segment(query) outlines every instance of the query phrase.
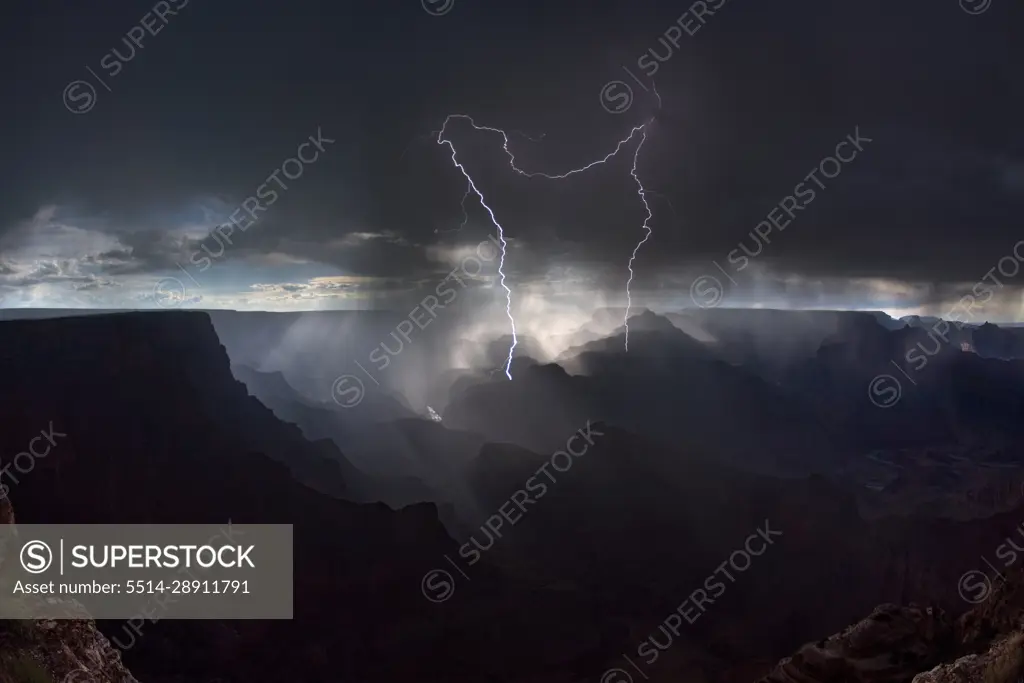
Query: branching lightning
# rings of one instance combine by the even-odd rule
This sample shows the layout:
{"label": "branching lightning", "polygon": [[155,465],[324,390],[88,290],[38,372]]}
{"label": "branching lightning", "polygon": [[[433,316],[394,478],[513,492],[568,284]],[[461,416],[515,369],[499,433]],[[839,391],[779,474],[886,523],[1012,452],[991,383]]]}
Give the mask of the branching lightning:
{"label": "branching lightning", "polygon": [[646,233],[634,249],[628,263],[629,277],[626,284],[627,307],[625,317],[626,338],[625,343],[628,352],[628,318],[631,305],[630,287],[634,274],[632,266],[640,248],[652,234],[649,223],[654,215],[647,201],[645,189],[637,173],[637,168],[640,150],[646,140],[648,126],[653,122],[653,118],[641,125],[632,128],[628,135],[617,143],[613,151],[603,157],[578,168],[559,174],[526,171],[517,166],[514,153],[509,148],[509,134],[498,128],[478,125],[469,115],[453,114],[447,117],[437,136],[437,143],[451,148],[453,163],[467,180],[468,187],[462,201],[464,219],[459,229],[465,226],[468,219],[464,202],[471,192],[476,195],[497,229],[501,246],[498,270],[501,284],[506,292],[506,312],[511,324],[512,340],[504,372],[510,381],[512,377],[510,371],[513,355],[518,342],[512,310],[512,292],[506,283],[504,266],[507,249],[503,228],[465,167],[459,162],[454,144],[444,136],[449,122],[455,119],[468,121],[474,130],[501,134],[503,141],[503,149],[508,157],[510,167],[519,175],[530,178],[540,177],[553,180],[565,179],[607,162],[613,158],[639,133],[640,141],[635,150],[631,174],[638,186],[638,193],[647,213],[642,226]]}
{"label": "branching lightning", "polygon": [[467,188],[460,203],[460,206],[462,210],[463,217],[462,221],[458,227],[446,230],[435,229],[433,233],[459,232],[465,228],[468,223],[469,218],[467,209],[465,204],[466,200],[473,191],[471,183]]}

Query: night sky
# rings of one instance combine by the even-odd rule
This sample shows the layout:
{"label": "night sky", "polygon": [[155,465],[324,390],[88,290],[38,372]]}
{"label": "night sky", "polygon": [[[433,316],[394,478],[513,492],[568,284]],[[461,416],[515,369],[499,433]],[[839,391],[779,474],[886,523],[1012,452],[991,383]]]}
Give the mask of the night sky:
{"label": "night sky", "polygon": [[[646,212],[631,171],[636,145],[646,133],[637,168],[651,211],[651,236],[634,259],[633,305],[669,308],[700,306],[710,281],[722,286],[726,306],[854,308],[943,313],[994,269],[1001,284],[983,314],[989,320],[1024,320],[1015,244],[1024,238],[1024,100],[1019,72],[1024,60],[1024,6],[1012,0],[830,0],[667,2],[568,0],[379,0],[367,2],[196,0],[80,2],[37,0],[5,7],[4,179],[0,199],[0,296],[4,307],[152,308],[180,281],[184,307],[289,310],[397,306],[422,296],[496,230],[473,194],[461,208],[467,184],[436,135],[450,113],[471,115],[477,124],[505,129],[519,168],[557,175],[605,156],[636,126],[648,124],[607,163],[564,180],[521,177],[510,168],[501,136],[453,119],[444,130],[505,230],[509,246],[505,270],[517,307],[562,300],[583,308],[623,305],[628,259],[642,237]],[[484,301],[505,302],[490,261],[473,284]],[[236,215],[230,244],[209,234]],[[824,162],[849,135],[862,141],[838,150],[849,162]],[[260,195],[264,204],[247,214],[242,202]],[[802,204],[786,215],[787,196]]]}

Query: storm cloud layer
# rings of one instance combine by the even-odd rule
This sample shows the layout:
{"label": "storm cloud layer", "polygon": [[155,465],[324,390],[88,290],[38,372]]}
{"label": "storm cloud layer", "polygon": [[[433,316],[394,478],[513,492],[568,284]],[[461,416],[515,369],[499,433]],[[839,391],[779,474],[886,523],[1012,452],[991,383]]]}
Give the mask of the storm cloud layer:
{"label": "storm cloud layer", "polygon": [[[650,121],[637,166],[653,216],[651,239],[637,252],[634,301],[654,307],[709,305],[862,308],[942,313],[987,277],[1001,283],[983,318],[1020,319],[1021,210],[1024,206],[1024,103],[1019,86],[1024,8],[1005,0],[978,2],[793,2],[778,6],[743,0],[706,2],[418,2],[411,0],[332,5],[306,0],[280,5],[182,0],[147,5],[119,0],[99,10],[44,1],[13,7],[4,40],[26,58],[9,87],[0,224],[0,294],[3,306],[152,307],[169,279],[182,283],[178,305],[278,309],[379,307],[417,300],[496,228],[436,138],[449,113],[471,114],[479,124],[508,130],[509,149],[522,169],[560,174],[609,154],[632,127]],[[603,165],[564,180],[521,177],[510,169],[502,135],[454,122],[448,134],[506,232],[508,282],[533,296],[621,306],[629,256],[643,234],[644,207],[631,174],[635,142]],[[495,263],[473,281],[500,301]]]}

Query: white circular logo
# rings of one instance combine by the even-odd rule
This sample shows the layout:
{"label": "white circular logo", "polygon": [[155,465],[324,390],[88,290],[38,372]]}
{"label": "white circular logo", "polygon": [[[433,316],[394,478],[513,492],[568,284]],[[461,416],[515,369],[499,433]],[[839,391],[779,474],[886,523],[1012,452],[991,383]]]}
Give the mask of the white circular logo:
{"label": "white circular logo", "polygon": [[68,84],[63,91],[63,100],[66,108],[71,112],[75,114],[83,114],[88,112],[95,106],[97,99],[97,93],[95,87],[89,82],[82,80],[76,80]]}
{"label": "white circular logo", "polygon": [[993,587],[991,581],[987,575],[979,570],[970,570],[961,577],[958,583],[958,588],[962,599],[971,604],[978,604],[986,600],[992,592]]}
{"label": "white circular logo", "polygon": [[886,408],[894,406],[901,399],[902,389],[900,382],[894,376],[886,374],[882,374],[875,377],[870,383],[868,389],[868,394],[869,398],[874,405],[881,408]]}
{"label": "white circular logo", "polygon": [[421,0],[421,5],[427,13],[433,16],[442,16],[450,12],[454,5],[454,0]]}
{"label": "white circular logo", "polygon": [[993,0],[959,0],[960,7],[967,13],[973,15],[979,15],[987,11],[991,6]]}
{"label": "white circular logo", "polygon": [[62,683],[99,683],[98,679],[90,672],[83,669],[77,669],[70,672],[63,678]]}
{"label": "white circular logo", "polygon": [[359,405],[365,395],[365,385],[359,378],[353,375],[343,375],[336,379],[332,386],[332,397],[336,404],[344,408],[351,408]]}
{"label": "white circular logo", "polygon": [[622,669],[618,668],[612,668],[604,673],[601,678],[601,683],[633,683],[633,680],[629,673]]}
{"label": "white circular logo", "polygon": [[41,541],[30,541],[23,546],[20,555],[20,560],[23,567],[26,571],[32,574],[40,574],[48,570],[52,564],[53,560],[53,555],[52,551],[48,545]]}
{"label": "white circular logo", "polygon": [[454,593],[454,580],[451,574],[445,570],[435,569],[426,573],[421,582],[421,590],[424,596],[432,602],[441,603],[449,599]]}
{"label": "white circular logo", "polygon": [[692,284],[690,288],[691,299],[699,308],[715,308],[720,304],[724,296],[724,288],[720,280],[710,275],[701,275]]}
{"label": "white circular logo", "polygon": [[625,112],[631,107],[634,97],[633,91],[627,83],[619,80],[611,80],[602,87],[600,95],[601,106],[608,112],[614,114],[620,114]]}
{"label": "white circular logo", "polygon": [[172,277],[165,277],[158,281],[154,288],[153,296],[157,305],[163,308],[174,308],[179,306],[184,302],[186,289],[184,285],[179,279]]}

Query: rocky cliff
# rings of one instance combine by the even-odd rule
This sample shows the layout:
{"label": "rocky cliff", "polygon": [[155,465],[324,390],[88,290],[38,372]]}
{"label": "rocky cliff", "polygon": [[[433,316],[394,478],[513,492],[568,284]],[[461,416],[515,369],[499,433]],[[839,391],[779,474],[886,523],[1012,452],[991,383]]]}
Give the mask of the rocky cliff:
{"label": "rocky cliff", "polygon": [[[120,654],[99,631],[91,619],[75,620],[0,620],[0,680],[4,683],[117,683],[139,683],[122,664]],[[0,524],[15,525],[14,509],[6,497],[0,497]],[[7,560],[0,551],[0,564]]]}
{"label": "rocky cliff", "polygon": [[[22,523],[289,523],[294,525],[295,618],[291,621],[197,622],[148,619],[134,639],[123,622],[102,622],[99,629],[124,645],[125,664],[145,683],[244,681],[248,683],[339,680],[390,681],[412,678],[423,681],[485,680],[488,676],[570,671],[619,646],[594,617],[596,610],[578,594],[502,577],[483,560],[463,579],[444,560],[458,553],[430,503],[395,511],[382,504],[358,505],[319,491],[346,492],[342,455],[330,442],[309,443],[294,426],[280,421],[231,376],[228,358],[205,314],[174,312],[6,322],[0,325],[0,468],[10,465],[3,480]],[[454,592],[432,602],[422,591],[426,572],[449,569],[455,581]],[[53,439],[44,457],[17,456],[43,431]]]}
{"label": "rocky cliff", "polygon": [[955,619],[937,607],[881,605],[866,618],[839,633],[815,643],[808,643],[792,656],[784,659],[766,676],[756,683],[1019,683],[1024,673],[1024,572],[1007,573],[1006,580],[998,584],[984,602]]}

